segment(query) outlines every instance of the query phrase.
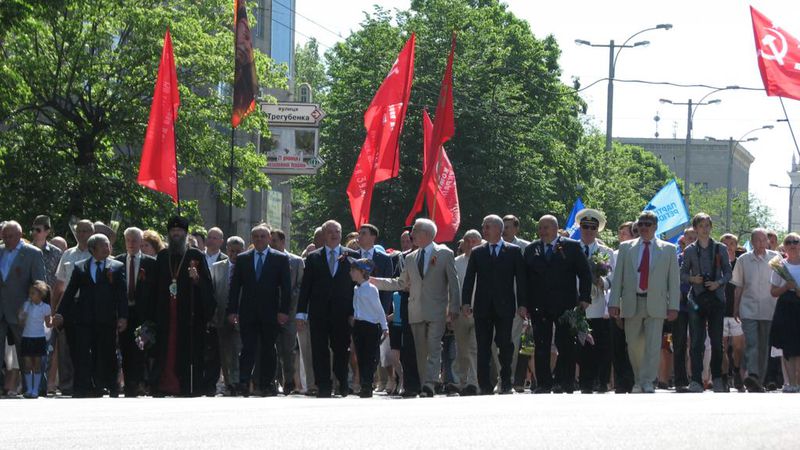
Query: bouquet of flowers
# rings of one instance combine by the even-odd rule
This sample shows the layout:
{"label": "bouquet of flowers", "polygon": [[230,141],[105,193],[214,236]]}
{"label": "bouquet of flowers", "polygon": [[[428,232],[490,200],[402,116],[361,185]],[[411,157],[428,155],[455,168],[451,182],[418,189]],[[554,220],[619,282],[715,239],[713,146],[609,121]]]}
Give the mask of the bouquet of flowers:
{"label": "bouquet of flowers", "polygon": [[585,311],[580,307],[576,307],[572,309],[565,311],[559,319],[559,322],[568,326],[572,335],[577,337],[580,344],[585,345],[588,341],[589,345],[594,345],[594,341],[590,331],[592,331],[586,318]]}
{"label": "bouquet of flowers", "polygon": [[146,321],[135,329],[135,343],[140,350],[150,349],[156,342],[156,327],[153,321]]}
{"label": "bouquet of flowers", "polygon": [[610,273],[611,269],[610,259],[608,254],[604,253],[596,252],[590,258],[590,265],[591,271],[593,275],[593,280],[596,285],[601,277],[605,277]]}
{"label": "bouquet of flowers", "polygon": [[784,264],[784,260],[781,255],[777,255],[768,262],[768,263],[772,270],[780,276],[784,281],[789,282],[796,282]]}
{"label": "bouquet of flowers", "polygon": [[529,356],[529,357],[533,355],[535,347],[532,328],[529,321],[527,319],[523,327],[523,331],[521,337],[519,353],[520,355]]}

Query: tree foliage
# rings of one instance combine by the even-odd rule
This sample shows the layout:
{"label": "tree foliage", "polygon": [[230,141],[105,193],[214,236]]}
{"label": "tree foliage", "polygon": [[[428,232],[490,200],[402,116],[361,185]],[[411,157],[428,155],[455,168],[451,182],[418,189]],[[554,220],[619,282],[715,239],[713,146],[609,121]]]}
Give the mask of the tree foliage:
{"label": "tree foliage", "polygon": [[657,190],[674,175],[654,157],[639,149],[616,146],[612,154],[604,154],[599,136],[586,136],[581,115],[585,105],[574,90],[560,81],[559,48],[553,36],[536,39],[528,23],[515,17],[506,6],[495,0],[413,0],[410,9],[393,14],[378,7],[362,21],[362,28],[326,53],[327,74],[331,84],[323,105],[328,115],[322,124],[321,155],[326,162],[317,176],[297,179],[294,223],[303,237],[310,238],[313,228],[330,218],[338,219],[348,231],[353,225],[345,191],[364,137],[363,114],[411,31],[417,33],[415,73],[408,113],[401,141],[400,178],[376,185],[370,220],[383,230],[388,244],[395,244],[403,220],[411,206],[421,178],[422,156],[421,112],[425,108],[434,111],[453,31],[458,34],[454,69],[454,99],[456,134],[445,146],[457,174],[461,212],[461,232],[480,225],[482,218],[489,213],[513,213],[522,219],[524,236],[532,236],[535,220],[547,212],[565,220],[577,195],[582,192],[588,205],[607,209],[611,225],[622,219],[631,220]]}
{"label": "tree foliage", "polygon": [[688,201],[691,215],[702,212],[711,215],[713,224],[712,235],[715,239],[727,232],[737,235],[742,243],[749,239],[750,232],[757,227],[777,230],[777,224],[774,219],[770,208],[762,203],[757,197],[746,192],[736,192],[732,199],[731,229],[726,229],[727,205],[727,189],[723,188],[712,190],[699,186],[695,186],[690,193]]}
{"label": "tree foliage", "polygon": [[[136,185],[140,151],[146,128],[165,30],[169,27],[173,40],[181,99],[176,128],[180,176],[198,176],[209,182],[215,192],[227,192],[231,102],[229,93],[217,87],[232,83],[233,61],[232,6],[230,0],[178,1],[143,0],[121,1],[109,0],[62,0],[50,3],[48,8],[36,8],[36,2],[14,1],[33,5],[37,13],[18,16],[5,32],[0,90],[0,186],[5,201],[0,204],[0,216],[28,222],[37,214],[50,213],[59,232],[64,232],[69,216],[105,219],[115,214],[124,223],[161,228],[174,207],[165,196]],[[269,182],[260,169],[265,163],[252,144],[236,148],[236,165],[239,170],[235,201],[242,205],[244,188],[266,188]],[[261,87],[282,87],[285,82],[281,70],[262,54],[256,51],[256,61]],[[244,122],[243,130],[268,132],[265,118],[257,111]],[[197,218],[197,204],[181,202],[187,213]]]}

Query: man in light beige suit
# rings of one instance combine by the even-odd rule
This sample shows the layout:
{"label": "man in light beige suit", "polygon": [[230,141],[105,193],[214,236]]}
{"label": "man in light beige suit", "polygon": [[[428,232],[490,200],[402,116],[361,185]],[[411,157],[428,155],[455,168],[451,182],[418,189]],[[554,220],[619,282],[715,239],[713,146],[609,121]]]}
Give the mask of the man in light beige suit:
{"label": "man in light beige suit", "polygon": [[417,362],[423,384],[421,396],[431,398],[434,394],[434,385],[438,378],[441,366],[442,338],[445,330],[447,315],[453,320],[457,318],[460,307],[460,295],[459,284],[454,263],[454,254],[448,247],[433,243],[437,230],[435,223],[427,219],[417,219],[412,229],[412,238],[418,249],[410,253],[406,258],[404,267],[398,278],[371,278],[370,281],[381,290],[409,290],[408,311],[410,324],[416,348]]}
{"label": "man in light beige suit", "polygon": [[638,218],[637,226],[640,238],[620,243],[609,301],[609,315],[614,318],[623,318],[628,351],[635,378],[634,393],[654,393],[653,382],[656,378],[659,366],[663,319],[671,321],[677,319],[680,297],[680,276],[675,245],[655,238],[658,218],[652,211],[645,211]]}

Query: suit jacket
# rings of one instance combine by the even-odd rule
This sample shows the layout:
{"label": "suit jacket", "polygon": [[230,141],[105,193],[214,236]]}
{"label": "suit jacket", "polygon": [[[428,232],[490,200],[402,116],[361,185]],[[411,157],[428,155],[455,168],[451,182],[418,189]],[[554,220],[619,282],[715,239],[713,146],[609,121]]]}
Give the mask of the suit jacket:
{"label": "suit jacket", "polygon": [[[666,318],[668,310],[678,310],[680,301],[680,275],[677,258],[676,246],[667,242],[653,238],[650,250],[650,266],[648,275],[647,308],[648,315],[653,318]],[[636,295],[639,282],[639,252],[642,245],[640,237],[620,244],[616,262],[609,301],[609,307],[620,307],[622,318],[635,316],[637,299]]]}
{"label": "suit jacket", "polygon": [[[394,276],[394,266],[390,257],[374,248],[372,249],[373,255],[372,260],[375,264],[375,269],[370,276],[387,278]],[[388,291],[382,291],[379,293],[381,304],[386,314],[388,315],[392,309],[392,292]]]}
{"label": "suit jacket", "polygon": [[382,290],[394,291],[399,290],[409,290],[408,309],[408,319],[410,323],[445,321],[447,312],[456,313],[460,310],[460,293],[459,284],[454,263],[454,254],[450,249],[442,245],[434,244],[433,250],[427,271],[423,277],[419,272],[417,261],[420,250],[416,249],[407,255],[400,275],[396,278],[375,278],[375,286]]}
{"label": "suit jacket", "polygon": [[217,255],[212,264],[217,262],[224,261],[228,259],[228,256],[222,251],[220,251]]}
{"label": "suit jacket", "polygon": [[104,261],[104,271],[97,276],[97,281],[93,280],[91,276],[93,257],[76,263],[68,284],[58,308],[58,313],[63,316],[65,325],[113,324],[118,319],[128,317],[128,305],[126,295],[124,264],[114,259],[109,258]]}
{"label": "suit jacket", "polygon": [[[518,306],[526,306],[527,288],[525,265],[521,249],[514,244],[504,243],[500,249],[497,257],[491,257],[491,245],[487,242],[472,250],[467,265],[464,281],[464,286],[474,287],[474,301],[473,312],[476,318],[484,318],[494,314],[500,317],[513,318]],[[472,289],[462,289],[462,305],[468,305],[472,303],[473,295]]]}
{"label": "suit jacket", "polygon": [[[142,253],[138,270],[134,297],[135,301],[136,312],[140,321],[153,320],[155,303],[157,270],[156,259],[153,257]],[[127,278],[129,273],[128,262],[128,256],[126,253],[119,255],[114,259],[124,264],[126,300],[127,298]]]}
{"label": "suit jacket", "polygon": [[286,252],[289,260],[291,287],[291,301],[289,311],[289,316],[293,319],[297,311],[301,287],[305,265],[304,259],[292,253]]}
{"label": "suit jacket", "polygon": [[[544,314],[557,319],[563,312],[576,306],[579,300],[591,303],[591,291],[592,277],[588,261],[578,242],[569,238],[559,237],[550,260],[546,259],[546,244],[540,239],[535,241],[526,247],[524,254],[527,272],[527,306],[530,311]],[[579,280],[576,286],[576,276]]]}
{"label": "suit jacket", "polygon": [[227,310],[227,314],[238,314],[240,322],[246,323],[257,322],[277,324],[277,313],[289,314],[291,291],[291,282],[288,256],[271,248],[267,248],[261,275],[258,279],[255,269],[256,250],[252,249],[238,255],[231,280]]}
{"label": "suit jacket", "polygon": [[[41,250],[32,245],[23,243],[14,260],[5,281],[0,277],[0,320],[4,320],[10,324],[18,324],[18,312],[27,298],[29,287],[37,280],[46,281],[46,270]],[[4,257],[6,248],[2,247],[0,251],[0,257]]]}
{"label": "suit jacket", "polygon": [[323,246],[307,255],[298,303],[297,314],[308,314],[308,320],[327,319],[344,320],[353,315],[353,295],[355,284],[350,277],[350,264],[347,257],[359,258],[359,253],[342,246],[335,275],[331,276],[327,261],[327,247]]}
{"label": "suit jacket", "polygon": [[229,284],[230,272],[233,268],[227,259],[214,263],[210,269],[211,278],[214,291],[214,298],[217,306],[211,321],[211,325],[218,328],[224,325],[226,322],[227,307],[229,303],[230,282]]}
{"label": "suit jacket", "polygon": [[[716,242],[713,239],[708,242],[715,247],[715,254],[714,259],[711,263],[714,273],[708,274],[721,286],[713,292],[721,302],[725,302],[725,285],[731,280],[732,272],[726,246],[720,243]],[[681,281],[685,283],[689,283],[689,276],[703,275],[701,269],[699,251],[699,244],[695,242],[685,248],[684,254],[683,263],[680,267]],[[706,290],[704,284],[691,284],[691,288],[688,295],[692,299]],[[703,258],[709,258],[705,254]]]}

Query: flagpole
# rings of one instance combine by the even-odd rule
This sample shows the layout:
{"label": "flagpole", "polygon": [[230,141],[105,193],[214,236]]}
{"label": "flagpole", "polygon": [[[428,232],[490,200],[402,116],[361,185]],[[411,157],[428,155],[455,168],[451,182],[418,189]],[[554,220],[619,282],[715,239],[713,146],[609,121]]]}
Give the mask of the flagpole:
{"label": "flagpole", "polygon": [[233,208],[233,200],[234,178],[234,149],[235,133],[235,129],[233,126],[231,129],[230,151],[229,182],[229,231],[230,235],[236,235],[236,230],[234,229]]}
{"label": "flagpole", "polygon": [[782,107],[787,125],[788,125],[798,156],[800,156],[800,147],[798,147],[798,143],[796,138],[790,121],[789,120],[787,112],[783,101],[783,97],[778,96],[780,103]]}
{"label": "flagpole", "polygon": [[175,169],[176,191],[176,203],[177,215],[179,216],[181,215],[180,196],[178,169],[177,146],[177,140],[174,123],[174,118],[176,118],[176,112],[173,108],[173,145],[175,149]]}

